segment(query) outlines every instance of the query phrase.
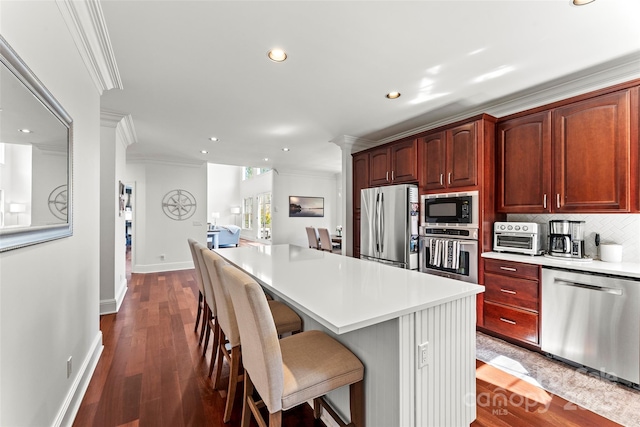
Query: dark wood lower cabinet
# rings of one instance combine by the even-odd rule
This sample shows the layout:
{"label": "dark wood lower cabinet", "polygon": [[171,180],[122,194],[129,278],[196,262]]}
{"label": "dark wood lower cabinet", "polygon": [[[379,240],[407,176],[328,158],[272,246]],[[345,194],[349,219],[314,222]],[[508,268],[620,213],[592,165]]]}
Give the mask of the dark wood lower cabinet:
{"label": "dark wood lower cabinet", "polygon": [[505,336],[530,343],[530,344],[539,345],[538,314],[533,312],[492,302],[485,299],[484,304],[484,327]]}
{"label": "dark wood lower cabinet", "polygon": [[484,331],[529,347],[540,348],[540,266],[500,260],[484,259],[484,281],[485,291],[481,308],[482,316],[482,322],[477,325]]}

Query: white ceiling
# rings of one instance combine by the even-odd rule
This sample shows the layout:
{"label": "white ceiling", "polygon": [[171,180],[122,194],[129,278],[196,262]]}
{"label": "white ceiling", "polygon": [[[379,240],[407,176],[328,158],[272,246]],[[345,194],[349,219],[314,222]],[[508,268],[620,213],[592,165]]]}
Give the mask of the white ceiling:
{"label": "white ceiling", "polygon": [[[587,69],[612,67],[640,54],[640,0],[599,0],[582,7],[573,6],[570,0],[449,1],[134,1],[102,0],[102,7],[124,89],[104,92],[101,108],[132,115],[138,142],[128,147],[128,157],[273,167],[281,171],[306,170],[319,173],[333,173],[341,171],[341,149],[330,141],[345,135],[378,141],[473,111],[491,111],[494,105],[574,78]],[[273,47],[285,48],[289,59],[283,63],[270,62],[266,52]],[[399,99],[389,101],[384,95],[393,90],[403,93]],[[208,141],[209,136],[219,136],[220,142]]]}

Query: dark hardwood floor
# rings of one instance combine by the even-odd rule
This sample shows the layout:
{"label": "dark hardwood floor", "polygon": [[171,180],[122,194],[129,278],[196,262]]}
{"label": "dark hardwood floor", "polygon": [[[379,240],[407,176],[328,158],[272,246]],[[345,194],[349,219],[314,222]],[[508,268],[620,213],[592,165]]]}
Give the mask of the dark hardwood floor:
{"label": "dark hardwood floor", "polygon": [[[171,426],[223,426],[224,400],[218,391],[213,390],[211,379],[207,377],[211,350],[204,358],[194,328],[198,292],[194,270],[146,274],[131,274],[128,292],[118,314],[102,316],[100,323],[103,334],[104,350],[75,420],[74,426]],[[478,419],[471,425],[475,427],[494,426],[605,426],[616,424],[585,410],[567,409],[567,402],[555,396],[547,396],[545,392],[492,367],[478,362]],[[325,426],[322,422],[314,420],[311,408],[305,405],[284,413],[283,426]],[[239,426],[241,413],[241,393],[239,391],[229,427]],[[543,403],[526,404],[523,396],[542,402],[551,397],[547,411]]]}
{"label": "dark hardwood floor", "polygon": [[516,426],[599,427],[618,426],[620,425],[574,404],[558,396],[551,395],[544,390],[481,361],[476,361],[476,398],[477,418],[472,427],[496,426],[501,427]]}

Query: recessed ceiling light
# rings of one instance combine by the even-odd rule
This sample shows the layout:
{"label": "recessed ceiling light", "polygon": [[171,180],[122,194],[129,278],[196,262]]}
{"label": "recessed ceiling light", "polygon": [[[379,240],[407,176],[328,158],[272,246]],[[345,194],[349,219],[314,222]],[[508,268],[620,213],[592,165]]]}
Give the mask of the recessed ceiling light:
{"label": "recessed ceiling light", "polygon": [[573,0],[573,4],[577,6],[580,6],[588,4],[596,0]]}
{"label": "recessed ceiling light", "polygon": [[266,158],[262,159],[266,162],[267,161],[269,161],[269,158],[264,157]]}
{"label": "recessed ceiling light", "polygon": [[220,141],[219,140],[219,138],[215,137],[210,137],[209,139],[214,142]]}
{"label": "recessed ceiling light", "polygon": [[32,131],[28,129],[19,129],[20,132],[25,133],[32,133]]}
{"label": "recessed ceiling light", "polygon": [[206,154],[209,152],[206,150],[201,150],[201,152],[200,150],[201,154]]}
{"label": "recessed ceiling light", "polygon": [[284,50],[276,48],[269,51],[268,54],[269,59],[270,59],[275,62],[282,62],[286,60],[287,59],[287,55],[284,51]]}
{"label": "recessed ceiling light", "polygon": [[289,148],[285,147],[281,149],[283,150],[281,151],[288,152],[291,150]]}
{"label": "recessed ceiling light", "polygon": [[389,99],[395,99],[400,97],[402,95],[398,92],[391,92],[385,95]]}

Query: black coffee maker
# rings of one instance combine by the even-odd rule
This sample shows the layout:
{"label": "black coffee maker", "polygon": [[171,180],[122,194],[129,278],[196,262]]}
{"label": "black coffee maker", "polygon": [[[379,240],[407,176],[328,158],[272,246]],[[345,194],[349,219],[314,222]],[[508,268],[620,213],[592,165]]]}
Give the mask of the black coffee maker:
{"label": "black coffee maker", "polygon": [[566,258],[583,258],[584,254],[584,221],[553,220],[549,222],[549,255]]}

